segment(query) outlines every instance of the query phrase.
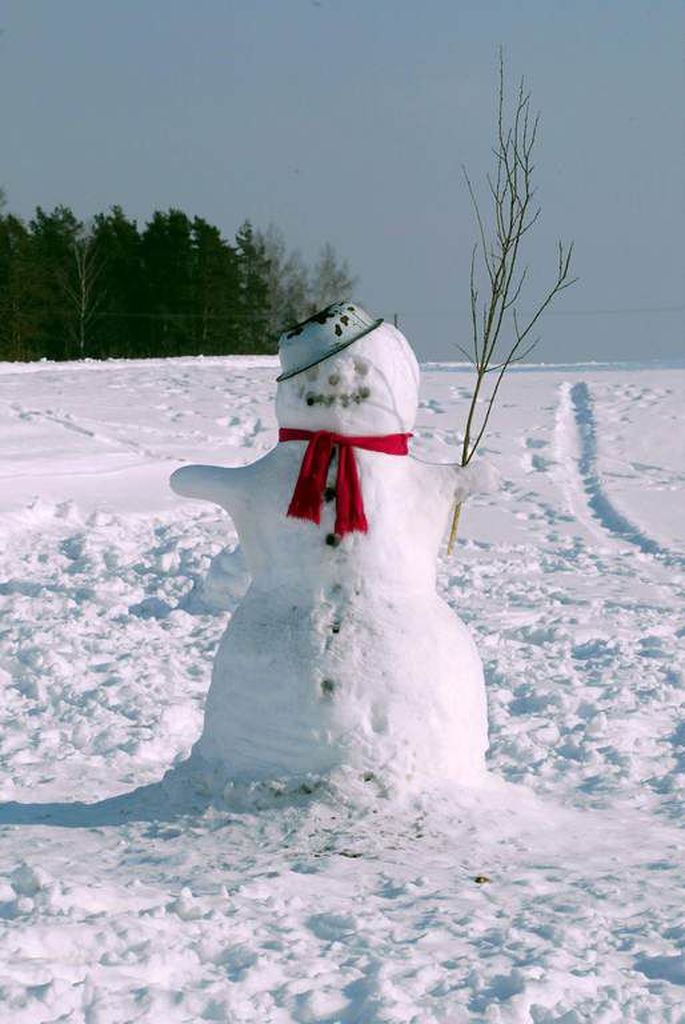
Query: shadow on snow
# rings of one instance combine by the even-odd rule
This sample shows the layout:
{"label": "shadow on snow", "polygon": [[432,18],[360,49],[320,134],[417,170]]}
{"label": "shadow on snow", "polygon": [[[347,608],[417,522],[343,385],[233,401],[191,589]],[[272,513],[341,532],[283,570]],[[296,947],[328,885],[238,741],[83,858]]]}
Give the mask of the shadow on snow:
{"label": "shadow on snow", "polygon": [[120,825],[132,822],[162,822],[201,814],[212,804],[209,795],[205,796],[192,788],[186,767],[187,761],[172,769],[159,781],[139,787],[129,792],[92,803],[78,801],[68,802],[25,803],[14,801],[0,804],[0,825],[36,825],[72,828],[88,828]]}

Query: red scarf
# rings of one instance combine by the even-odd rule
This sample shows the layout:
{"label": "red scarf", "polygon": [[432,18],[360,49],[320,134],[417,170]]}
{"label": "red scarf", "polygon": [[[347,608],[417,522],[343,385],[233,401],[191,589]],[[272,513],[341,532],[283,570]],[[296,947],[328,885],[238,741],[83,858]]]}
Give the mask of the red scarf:
{"label": "red scarf", "polygon": [[355,456],[353,447],[394,455],[407,455],[410,433],[396,434],[381,436],[347,436],[328,432],[281,428],[279,432],[279,442],[305,440],[309,442],[304,455],[295,489],[288,510],[288,516],[310,520],[319,525],[328,470],[333,453],[334,444],[338,446],[338,462],[336,484],[336,510],[335,533],[341,536],[352,531],[367,532],[368,528]]}

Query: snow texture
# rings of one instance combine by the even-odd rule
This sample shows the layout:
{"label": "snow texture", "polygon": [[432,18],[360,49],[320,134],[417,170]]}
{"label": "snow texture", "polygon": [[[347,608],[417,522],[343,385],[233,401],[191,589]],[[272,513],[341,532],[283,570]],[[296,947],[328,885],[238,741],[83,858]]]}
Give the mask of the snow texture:
{"label": "snow texture", "polygon": [[[169,472],[187,461],[243,466],[267,454],[275,443],[275,361],[235,358],[0,367],[0,607],[2,803],[0,807],[0,1010],[12,1024],[226,1021],[235,1024],[310,1022],[351,1024],[682,1023],[685,1018],[685,929],[682,819],[685,782],[685,675],[683,603],[685,440],[682,424],[684,370],[610,367],[519,368],[506,381],[483,456],[500,471],[499,491],[465,505],[455,556],[438,562],[438,591],[471,630],[484,664],[490,725],[489,787],[440,786],[390,802],[361,779],[345,796],[330,787],[229,786],[221,799],[199,798],[182,767],[200,734],[216,647],[249,582],[231,518],[211,504],[177,499],[167,488]],[[467,370],[436,364],[424,371],[413,455],[428,462],[451,462],[470,382]]]}

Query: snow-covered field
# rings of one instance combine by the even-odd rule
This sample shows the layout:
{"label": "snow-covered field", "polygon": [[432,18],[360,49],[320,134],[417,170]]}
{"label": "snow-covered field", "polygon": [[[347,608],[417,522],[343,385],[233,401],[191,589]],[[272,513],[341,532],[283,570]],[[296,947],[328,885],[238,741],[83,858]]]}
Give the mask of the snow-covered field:
{"label": "snow-covered field", "polygon": [[[329,794],[228,794],[222,806],[207,806],[158,780],[186,757],[199,732],[215,647],[246,582],[232,524],[220,509],[175,498],[165,481],[183,460],[236,465],[256,458],[275,444],[274,360],[216,359],[0,367],[0,682],[2,689],[0,844],[0,1019],[15,1024],[100,1024],[197,1022],[388,1024],[685,1022],[685,869],[682,822],[685,787],[685,514],[685,370],[601,366],[519,369],[507,381],[484,453],[502,472],[501,491],[466,506],[456,554],[440,564],[441,591],[473,631],[486,668],[491,730],[490,770],[506,783],[481,792],[441,792],[393,806],[371,797],[338,805]],[[449,461],[462,420],[469,381],[466,370],[435,364],[425,368],[416,455]]]}

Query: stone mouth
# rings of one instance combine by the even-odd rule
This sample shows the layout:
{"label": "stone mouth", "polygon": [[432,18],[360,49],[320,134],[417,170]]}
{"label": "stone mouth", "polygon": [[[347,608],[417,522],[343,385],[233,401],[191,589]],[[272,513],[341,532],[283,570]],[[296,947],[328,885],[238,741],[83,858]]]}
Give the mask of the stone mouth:
{"label": "stone mouth", "polygon": [[365,401],[370,397],[370,389],[367,387],[363,387],[348,393],[331,394],[317,393],[310,390],[304,396],[304,400],[308,406],[322,405],[329,408],[336,404],[346,408],[354,404],[360,404]]}

